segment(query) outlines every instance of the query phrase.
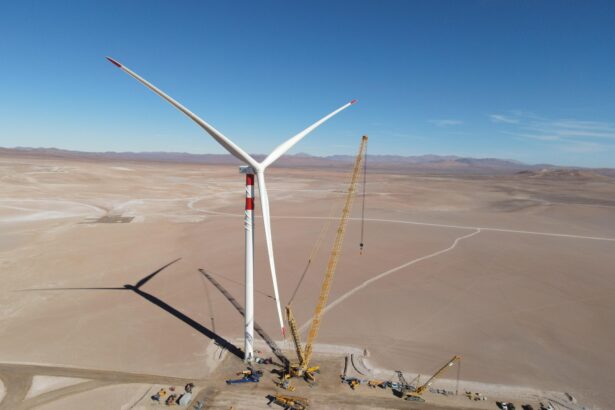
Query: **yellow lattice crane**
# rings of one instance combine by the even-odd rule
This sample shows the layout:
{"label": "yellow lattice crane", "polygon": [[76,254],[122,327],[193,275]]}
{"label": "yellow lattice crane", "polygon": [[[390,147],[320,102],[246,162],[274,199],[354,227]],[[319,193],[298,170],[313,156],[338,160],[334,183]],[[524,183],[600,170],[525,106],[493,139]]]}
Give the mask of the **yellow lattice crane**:
{"label": "yellow lattice crane", "polygon": [[413,392],[407,393],[405,399],[415,401],[424,401],[421,396],[424,391],[429,388],[434,381],[443,373],[450,367],[461,360],[461,356],[456,355],[450,360],[435,373],[432,377],[428,379],[426,383],[418,387]]}
{"label": "yellow lattice crane", "polygon": [[289,304],[286,308],[287,319],[290,328],[298,359],[298,363],[294,363],[290,364],[285,375],[286,378],[295,377],[302,377],[309,381],[314,381],[314,373],[318,372],[320,366],[310,366],[310,362],[313,344],[318,334],[322,316],[327,303],[330,289],[332,281],[341,252],[348,219],[349,218],[355,193],[361,170],[361,166],[363,162],[367,145],[368,137],[363,135],[360,146],[359,151],[356,157],[349,187],[346,196],[344,205],[335,240],[328,262],[317,305],[314,312],[305,348],[301,346],[299,331],[290,306]]}

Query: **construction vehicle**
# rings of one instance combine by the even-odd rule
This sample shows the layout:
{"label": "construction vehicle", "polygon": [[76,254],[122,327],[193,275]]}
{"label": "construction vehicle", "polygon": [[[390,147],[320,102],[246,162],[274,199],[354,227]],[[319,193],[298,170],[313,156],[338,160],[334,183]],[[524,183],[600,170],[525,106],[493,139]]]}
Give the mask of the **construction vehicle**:
{"label": "construction vehicle", "polygon": [[349,187],[346,196],[341,218],[338,225],[337,234],[329,258],[317,305],[311,320],[311,325],[304,349],[301,344],[299,331],[290,305],[286,306],[287,319],[291,333],[297,356],[298,362],[289,364],[283,378],[300,377],[311,383],[315,382],[315,373],[319,373],[319,366],[310,366],[310,362],[312,354],[313,344],[318,334],[322,316],[327,303],[330,289],[332,281],[341,252],[347,223],[351,210],[357,183],[360,175],[361,165],[364,159],[368,137],[363,135],[360,146],[359,151],[356,157]]}
{"label": "construction vehicle", "polygon": [[364,384],[373,389],[378,387],[384,389],[388,388],[388,382],[380,380],[361,379],[354,377],[349,377],[341,376],[341,382],[349,385],[352,390],[355,390],[358,385]]}
{"label": "construction vehicle", "polygon": [[407,382],[401,370],[395,370],[398,377],[398,383],[390,382],[389,384],[392,389],[394,394],[398,397],[405,397],[408,392],[416,390],[411,384]]}
{"label": "construction vehicle", "polygon": [[373,389],[374,389],[378,387],[382,389],[384,389],[387,387],[387,383],[386,381],[378,380],[368,380],[367,386]]}
{"label": "construction vehicle", "polygon": [[295,396],[289,396],[276,394],[274,395],[269,395],[268,397],[269,401],[268,406],[272,403],[276,404],[282,407],[286,410],[306,410],[309,406],[309,400],[306,398]]}
{"label": "construction vehicle", "polygon": [[263,374],[261,370],[255,371],[251,369],[247,370],[236,374],[243,377],[239,379],[232,379],[226,380],[226,384],[230,384],[253,383],[258,383]]}
{"label": "construction vehicle", "polygon": [[418,401],[425,401],[421,396],[431,385],[435,380],[445,372],[445,370],[452,366],[457,362],[461,360],[461,356],[456,355],[450,360],[435,373],[432,377],[428,379],[426,383],[418,387],[413,391],[406,393],[405,400]]}
{"label": "construction vehicle", "polygon": [[285,377],[283,377],[278,381],[274,380],[274,384],[278,387],[279,387],[285,390],[291,391],[291,392],[295,390],[295,388],[291,383],[289,379]]}
{"label": "construction vehicle", "polygon": [[361,384],[367,383],[367,381],[366,380],[362,380],[355,377],[345,377],[341,376],[341,382],[349,385],[349,387],[353,390],[355,390],[356,386],[360,385]]}

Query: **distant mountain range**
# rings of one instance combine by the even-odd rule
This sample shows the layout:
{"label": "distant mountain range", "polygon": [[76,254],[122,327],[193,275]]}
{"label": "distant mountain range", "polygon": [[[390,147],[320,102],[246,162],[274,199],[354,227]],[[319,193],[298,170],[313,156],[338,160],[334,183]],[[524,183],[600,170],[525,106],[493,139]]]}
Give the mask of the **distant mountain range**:
{"label": "distant mountain range", "polygon": [[[368,166],[373,170],[406,172],[445,173],[472,173],[481,174],[488,173],[525,175],[529,177],[536,177],[552,175],[566,176],[571,175],[582,175],[577,172],[547,172],[555,170],[587,170],[579,167],[560,167],[547,164],[525,164],[519,161],[493,158],[474,158],[449,155],[444,156],[438,155],[405,156],[395,155],[369,155],[367,157]],[[231,155],[225,154],[198,154],[167,152],[86,152],[65,150],[53,148],[28,148],[24,147],[8,148],[0,148],[0,155],[9,156],[24,156],[54,158],[106,160],[115,161],[138,161],[207,164],[213,165],[232,164],[240,165],[239,161]],[[346,167],[354,161],[354,155],[334,155],[321,157],[303,153],[285,155],[274,164],[279,167],[287,167],[308,168],[312,167],[329,168]],[[603,169],[591,169],[591,174],[615,176],[615,169]],[[261,161],[266,155],[254,154],[254,158]]]}

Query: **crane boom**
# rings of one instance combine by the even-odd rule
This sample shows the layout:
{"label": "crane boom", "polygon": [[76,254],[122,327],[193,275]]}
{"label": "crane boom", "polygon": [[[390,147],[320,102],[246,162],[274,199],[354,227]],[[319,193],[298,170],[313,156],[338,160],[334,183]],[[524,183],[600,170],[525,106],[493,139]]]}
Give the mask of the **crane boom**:
{"label": "crane boom", "polygon": [[318,333],[324,309],[327,303],[332,281],[341,252],[347,223],[351,210],[357,183],[359,177],[368,139],[368,136],[363,136],[361,142],[360,148],[355,160],[350,185],[348,189],[334,244],[329,258],[327,268],[321,290],[318,303],[316,307],[312,318],[312,322],[303,352],[304,359],[302,364],[303,370],[308,366],[311,358],[313,343]]}
{"label": "crane boom", "polygon": [[414,394],[421,395],[435,380],[438,377],[447,369],[455,364],[455,362],[461,360],[461,356],[456,355],[437,371],[431,378],[427,380],[427,382],[417,388]]}
{"label": "crane boom", "polygon": [[303,349],[300,340],[300,336],[294,316],[291,309],[290,305],[287,305],[286,308],[287,321],[288,321],[296,351],[298,360],[299,360],[299,365],[302,366],[305,364],[305,358]]}

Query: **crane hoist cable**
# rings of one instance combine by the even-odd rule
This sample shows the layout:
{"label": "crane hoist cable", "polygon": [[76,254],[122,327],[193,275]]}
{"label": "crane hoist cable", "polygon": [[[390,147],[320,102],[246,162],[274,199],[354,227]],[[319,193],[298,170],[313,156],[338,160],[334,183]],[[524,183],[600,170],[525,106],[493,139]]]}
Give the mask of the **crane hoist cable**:
{"label": "crane hoist cable", "polygon": [[366,188],[367,166],[367,139],[365,143],[363,163],[363,181],[362,200],[361,223],[360,246],[360,253],[362,256],[364,245],[364,234],[365,212]]}
{"label": "crane hoist cable", "polygon": [[[288,306],[292,303],[308,271],[315,256],[318,252],[321,244],[328,231],[333,219],[333,213],[336,208],[337,202],[333,199],[330,209],[329,214],[310,253],[307,263],[297,285],[294,290],[290,299],[289,298]],[[364,233],[365,211],[366,187],[367,161],[367,138],[365,142],[363,157],[363,174],[362,199],[361,222],[360,247],[360,254],[362,254],[364,246]]]}
{"label": "crane hoist cable", "polygon": [[318,252],[321,245],[325,237],[328,232],[332,222],[333,218],[333,214],[337,206],[337,201],[334,199],[331,204],[329,214],[327,218],[320,231],[316,241],[311,250],[307,263],[301,276],[296,286],[288,303],[289,306],[294,299],[309,269],[314,258]]}
{"label": "crane hoist cable", "polygon": [[461,369],[461,360],[458,361],[456,380],[456,386],[455,395],[458,395],[459,393],[459,385]]}
{"label": "crane hoist cable", "polygon": [[202,282],[205,289],[205,291],[208,307],[208,311],[210,315],[210,320],[212,328],[212,330],[214,333],[216,332],[213,305],[209,290],[208,284],[202,278]]}

